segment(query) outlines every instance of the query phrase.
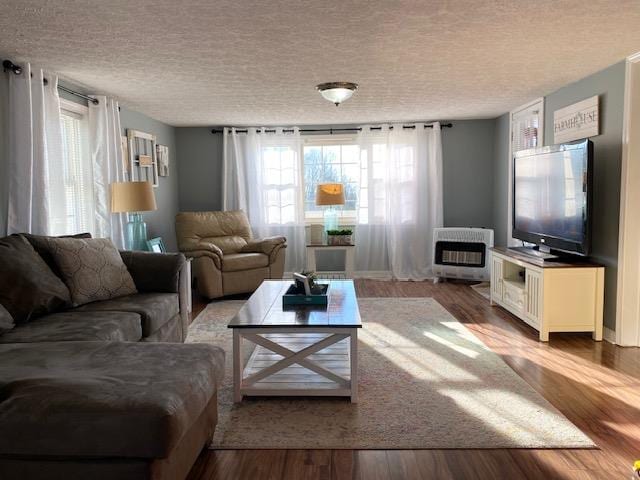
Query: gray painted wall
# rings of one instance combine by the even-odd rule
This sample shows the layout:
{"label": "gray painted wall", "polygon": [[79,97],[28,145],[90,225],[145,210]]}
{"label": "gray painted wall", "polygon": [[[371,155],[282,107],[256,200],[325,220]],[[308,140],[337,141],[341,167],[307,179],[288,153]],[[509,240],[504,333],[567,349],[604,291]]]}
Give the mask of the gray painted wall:
{"label": "gray painted wall", "polygon": [[454,227],[478,227],[493,228],[493,220],[492,203],[495,119],[489,120],[470,120],[453,122],[454,128],[442,130],[443,170],[443,185],[444,225]]}
{"label": "gray painted wall", "polygon": [[594,148],[593,231],[592,258],[606,266],[605,275],[605,299],[604,322],[607,327],[615,329],[619,222],[620,188],[625,74],[625,62],[621,62],[561,89],[545,97],[545,145],[553,144],[553,112],[559,109],[595,95],[600,96],[600,135],[592,138]]}
{"label": "gray painted wall", "polygon": [[222,164],[223,136],[219,134],[211,134],[211,128],[183,128],[176,128],[177,162],[179,185],[179,207],[181,211],[213,211],[222,209]]}
{"label": "gray painted wall", "polygon": [[494,154],[493,179],[494,179],[493,190],[493,209],[494,243],[497,246],[506,246],[508,236],[507,227],[508,203],[509,135],[509,112],[495,119]]}
{"label": "gray painted wall", "polygon": [[[443,129],[442,138],[443,152],[444,212],[444,222],[446,226],[482,226],[491,228],[493,224],[492,197],[494,152],[494,120],[455,121],[453,129]],[[219,210],[222,205],[221,190],[223,141],[221,134],[212,134],[209,128],[184,128],[176,128],[176,138],[178,153],[179,201],[180,211]]]}
{"label": "gray painted wall", "polygon": [[[158,143],[169,146],[170,156],[170,177],[160,177],[160,185],[155,191],[158,207],[157,211],[145,214],[150,237],[161,236],[164,240],[167,249],[173,251],[177,250],[174,225],[174,218],[178,208],[178,175],[175,134],[175,128],[123,107],[121,111],[121,122],[123,129],[132,128],[156,134]],[[6,171],[8,160],[8,74],[0,74],[0,236],[6,235],[8,187]],[[60,92],[60,96],[69,100],[85,104],[87,102],[75,96]],[[66,86],[82,93],[88,93],[68,83],[60,82]]]}
{"label": "gray painted wall", "polygon": [[177,244],[175,232],[175,216],[178,211],[178,181],[179,175],[177,157],[177,148],[175,128],[155,120],[140,113],[122,107],[120,112],[121,124],[124,135],[127,128],[139,130],[156,135],[158,144],[167,145],[169,149],[169,177],[159,177],[159,186],[154,189],[156,198],[157,210],[153,212],[145,212],[144,217],[147,224],[149,238],[162,237],[168,251],[177,251]]}
{"label": "gray painted wall", "polygon": [[[604,325],[615,330],[617,268],[622,137],[624,100],[625,63],[621,62],[545,96],[545,129],[544,136],[546,145],[553,144],[553,112],[559,109],[595,95],[600,96],[600,135],[591,138],[594,144],[594,188],[593,237],[592,258],[606,266]],[[496,240],[496,244],[506,244],[507,226],[508,165],[505,160],[508,154],[509,130],[509,117],[507,113],[497,119],[496,128],[494,176],[496,182],[495,186],[493,208],[494,227],[501,240]]]}

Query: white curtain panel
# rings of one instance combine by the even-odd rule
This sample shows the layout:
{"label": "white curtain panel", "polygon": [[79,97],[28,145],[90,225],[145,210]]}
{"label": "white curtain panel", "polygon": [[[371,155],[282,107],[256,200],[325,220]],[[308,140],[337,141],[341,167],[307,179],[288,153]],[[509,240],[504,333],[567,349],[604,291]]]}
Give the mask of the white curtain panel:
{"label": "white curtain panel", "polygon": [[50,233],[49,212],[51,207],[49,191],[63,187],[60,172],[50,171],[48,167],[49,159],[62,157],[62,135],[60,121],[60,102],[57,89],[58,77],[26,63],[22,65],[22,72],[19,76],[9,72],[9,194],[7,228],[9,234],[22,232],[46,235]]}
{"label": "white curtain panel", "polygon": [[89,103],[88,121],[89,125],[89,139],[91,154],[94,184],[95,230],[95,236],[112,239],[115,245],[120,249],[124,249],[124,226],[126,222],[125,214],[120,213],[112,214],[110,210],[111,203],[110,190],[110,183],[125,181],[125,175],[121,142],[121,128],[118,104],[115,100],[102,96],[93,96],[98,100],[99,104]]}
{"label": "white curtain panel", "polygon": [[297,128],[291,129],[276,128],[274,133],[269,133],[264,129],[249,128],[247,133],[238,133],[235,128],[225,128],[223,148],[223,210],[242,210],[247,213],[254,235],[258,237],[284,235],[287,239],[285,271],[299,271],[304,268],[305,244],[305,228],[303,202],[303,168],[301,154],[301,138]]}
{"label": "white curtain panel", "polygon": [[419,123],[412,129],[403,128],[403,125],[384,125],[381,130],[373,130],[368,126],[364,126],[358,136],[362,163],[367,166],[366,171],[367,178],[361,181],[356,232],[356,270],[361,271],[389,271],[394,278],[401,280],[424,280],[432,277],[433,228],[443,226],[443,194],[441,132],[439,122],[430,129]]}

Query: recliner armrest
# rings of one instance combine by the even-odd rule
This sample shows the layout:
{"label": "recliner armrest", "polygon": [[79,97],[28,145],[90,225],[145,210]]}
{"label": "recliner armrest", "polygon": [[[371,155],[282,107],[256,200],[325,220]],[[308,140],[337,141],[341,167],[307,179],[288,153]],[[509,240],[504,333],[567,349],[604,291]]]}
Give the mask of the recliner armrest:
{"label": "recliner armrest", "polygon": [[185,256],[181,253],[161,253],[138,251],[120,251],[120,254],[125,264],[133,279],[137,289],[141,292],[179,293],[179,278],[180,272],[186,261]]}
{"label": "recliner armrest", "polygon": [[215,244],[208,242],[198,242],[186,246],[182,246],[181,250],[187,257],[196,258],[206,256],[212,258],[217,268],[221,270],[221,263],[224,255],[222,250]]}
{"label": "recliner armrest", "polygon": [[261,239],[255,239],[251,240],[244,246],[240,250],[241,253],[262,253],[268,255],[270,258],[270,262],[273,262],[278,251],[282,248],[286,248],[286,238],[281,236],[274,236]]}

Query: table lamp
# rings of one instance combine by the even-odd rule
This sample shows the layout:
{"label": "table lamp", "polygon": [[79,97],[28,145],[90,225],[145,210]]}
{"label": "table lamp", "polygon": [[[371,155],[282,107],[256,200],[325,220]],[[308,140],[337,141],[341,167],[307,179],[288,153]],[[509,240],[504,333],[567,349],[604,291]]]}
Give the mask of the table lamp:
{"label": "table lamp", "polygon": [[142,181],[134,182],[116,182],[111,184],[111,213],[128,213],[128,221],[125,232],[125,248],[128,250],[146,250],[147,228],[140,212],[157,210],[157,206],[153,190],[153,186],[150,182]]}
{"label": "table lamp", "polygon": [[324,210],[324,223],[325,231],[334,230],[338,228],[338,213],[334,206],[345,205],[344,189],[342,184],[336,183],[325,183],[323,184],[318,184],[316,192],[316,205],[329,207]]}

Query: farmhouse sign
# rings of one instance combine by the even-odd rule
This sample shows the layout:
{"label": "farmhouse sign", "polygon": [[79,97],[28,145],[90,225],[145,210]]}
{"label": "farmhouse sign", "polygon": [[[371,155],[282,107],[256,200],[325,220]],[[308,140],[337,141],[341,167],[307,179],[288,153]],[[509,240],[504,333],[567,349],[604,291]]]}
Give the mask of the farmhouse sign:
{"label": "farmhouse sign", "polygon": [[599,96],[594,96],[554,112],[554,143],[561,143],[595,136],[599,134]]}

